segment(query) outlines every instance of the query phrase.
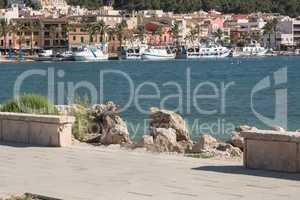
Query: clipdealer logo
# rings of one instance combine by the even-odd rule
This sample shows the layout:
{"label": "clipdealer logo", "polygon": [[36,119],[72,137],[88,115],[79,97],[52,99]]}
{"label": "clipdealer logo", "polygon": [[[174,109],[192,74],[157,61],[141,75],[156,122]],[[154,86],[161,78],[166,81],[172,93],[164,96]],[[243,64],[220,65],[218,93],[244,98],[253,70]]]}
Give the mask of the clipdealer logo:
{"label": "clipdealer logo", "polygon": [[[251,109],[255,116],[262,122],[266,125],[270,127],[275,126],[279,126],[285,128],[283,129],[287,129],[287,125],[288,111],[287,112],[288,101],[287,94],[288,90],[286,85],[288,80],[287,73],[287,67],[284,67],[275,72],[274,72],[272,76],[271,75],[264,78],[255,85],[251,92]],[[255,105],[254,98],[256,93],[266,90],[270,90],[268,89],[274,89],[275,97],[275,103],[274,118],[267,117],[261,113],[260,113],[255,109]]]}

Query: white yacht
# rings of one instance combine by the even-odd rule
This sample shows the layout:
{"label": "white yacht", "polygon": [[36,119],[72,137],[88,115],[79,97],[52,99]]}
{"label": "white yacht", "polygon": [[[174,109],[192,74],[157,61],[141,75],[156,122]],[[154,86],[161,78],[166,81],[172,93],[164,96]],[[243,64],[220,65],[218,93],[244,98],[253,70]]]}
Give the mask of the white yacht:
{"label": "white yacht", "polygon": [[132,60],[137,60],[142,59],[142,56],[146,49],[148,48],[147,45],[139,45],[137,46],[132,46],[125,49],[125,59]]}
{"label": "white yacht", "polygon": [[142,59],[147,60],[168,60],[175,59],[176,55],[175,51],[173,50],[169,47],[154,47],[154,46],[145,50],[143,54],[142,55]]}
{"label": "white yacht", "polygon": [[73,57],[75,60],[76,61],[99,61],[108,60],[109,57],[107,51],[107,45],[98,45],[94,46],[89,46],[83,47],[73,52]]}
{"label": "white yacht", "polygon": [[268,50],[260,45],[260,44],[256,42],[252,42],[250,45],[243,47],[238,51],[233,52],[233,57],[242,56],[242,57],[257,56],[265,56],[267,54]]}
{"label": "white yacht", "polygon": [[201,44],[191,47],[187,48],[187,49],[186,55],[188,59],[211,58],[221,58],[228,57],[230,54],[230,50],[227,48],[217,44],[213,43],[210,43],[206,44]]}

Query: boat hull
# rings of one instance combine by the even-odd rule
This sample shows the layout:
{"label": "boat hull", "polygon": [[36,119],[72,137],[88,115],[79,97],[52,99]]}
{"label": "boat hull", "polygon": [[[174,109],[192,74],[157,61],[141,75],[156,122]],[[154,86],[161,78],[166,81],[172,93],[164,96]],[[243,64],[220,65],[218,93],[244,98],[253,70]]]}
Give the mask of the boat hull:
{"label": "boat hull", "polygon": [[77,54],[74,54],[73,57],[75,61],[84,61],[91,62],[104,61],[109,59],[108,55],[98,56],[94,57],[96,56],[89,56]]}
{"label": "boat hull", "polygon": [[169,55],[155,55],[147,54],[143,54],[142,57],[143,60],[171,60],[175,59],[176,55],[175,54]]}
{"label": "boat hull", "polygon": [[220,55],[209,55],[193,54],[187,54],[187,59],[194,59],[209,58],[223,58],[228,57],[230,56],[230,52],[225,52],[227,53],[224,53]]}

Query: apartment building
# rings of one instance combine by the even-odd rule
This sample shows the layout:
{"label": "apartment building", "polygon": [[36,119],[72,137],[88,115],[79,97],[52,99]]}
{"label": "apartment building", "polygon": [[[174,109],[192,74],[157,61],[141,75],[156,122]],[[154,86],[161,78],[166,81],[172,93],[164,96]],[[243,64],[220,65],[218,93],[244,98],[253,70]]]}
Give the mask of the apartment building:
{"label": "apartment building", "polygon": [[53,49],[59,51],[68,48],[67,26],[67,22],[65,18],[58,19],[54,19],[34,17],[28,17],[26,18],[19,18],[11,20],[11,27],[13,27],[5,36],[0,37],[0,48],[5,49],[9,49],[11,48],[16,50],[21,49],[25,51],[36,51],[40,49]]}
{"label": "apartment building", "polygon": [[294,45],[298,47],[300,46],[300,18],[295,18],[297,19],[293,19],[293,26],[292,31],[293,29],[293,35]]}

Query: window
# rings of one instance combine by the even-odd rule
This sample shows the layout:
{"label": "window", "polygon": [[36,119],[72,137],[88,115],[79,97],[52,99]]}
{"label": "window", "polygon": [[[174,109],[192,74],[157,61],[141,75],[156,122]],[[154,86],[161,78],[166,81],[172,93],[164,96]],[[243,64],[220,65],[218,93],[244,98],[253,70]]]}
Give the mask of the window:
{"label": "window", "polygon": [[76,36],[73,36],[73,41],[76,41]]}
{"label": "window", "polygon": [[50,33],[49,32],[45,32],[44,35],[44,36],[48,38],[50,35]]}
{"label": "window", "polygon": [[50,46],[50,40],[45,40],[44,42],[45,46]]}
{"label": "window", "polygon": [[12,40],[9,40],[9,46],[13,45],[12,44]]}
{"label": "window", "polygon": [[34,32],[34,36],[38,36],[39,34],[39,32]]}
{"label": "window", "polygon": [[80,39],[81,43],[84,43],[84,37],[81,37]]}
{"label": "window", "polygon": [[58,40],[54,40],[53,43],[54,47],[55,46],[59,45],[59,41]]}

